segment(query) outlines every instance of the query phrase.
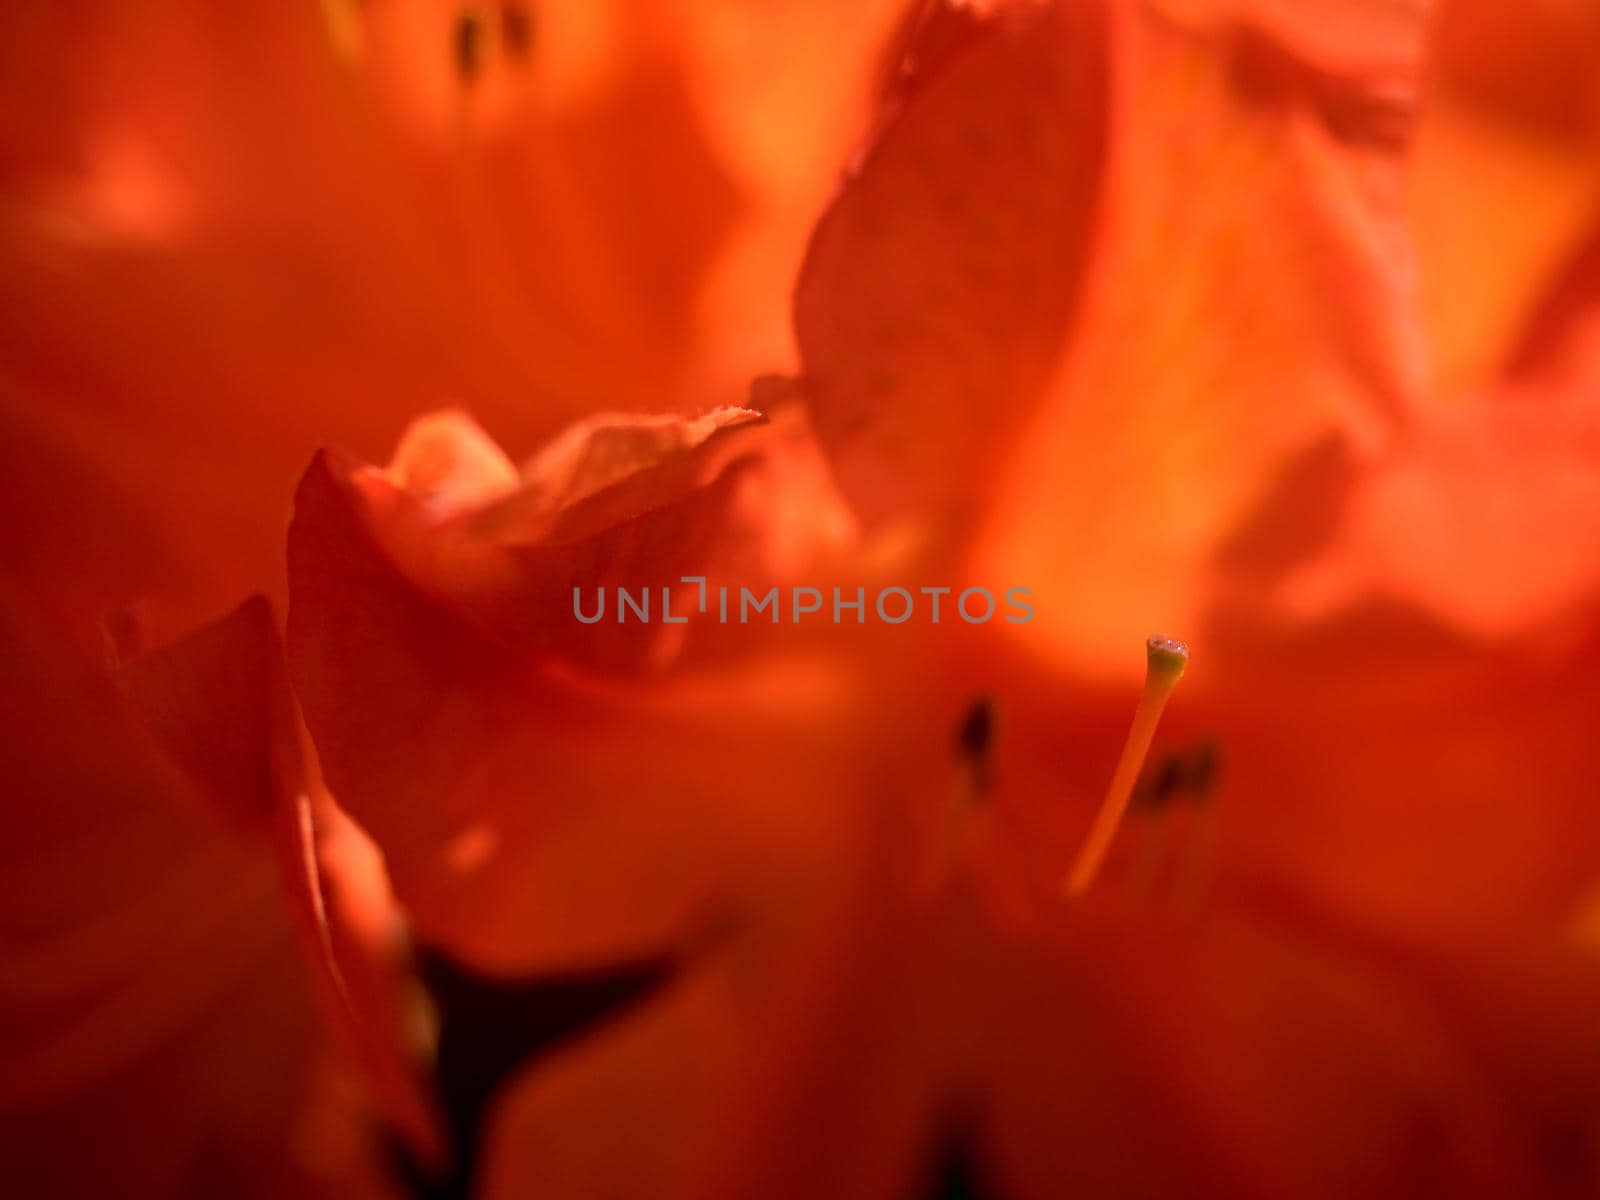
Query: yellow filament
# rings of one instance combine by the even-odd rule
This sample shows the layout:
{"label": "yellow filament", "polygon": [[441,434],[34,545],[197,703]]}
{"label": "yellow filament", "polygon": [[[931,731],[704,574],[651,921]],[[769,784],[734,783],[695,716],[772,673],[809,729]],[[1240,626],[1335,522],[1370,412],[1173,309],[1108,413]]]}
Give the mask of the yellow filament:
{"label": "yellow filament", "polygon": [[1093,883],[1122,821],[1164,708],[1188,661],[1188,649],[1180,640],[1153,635],[1147,642],[1147,670],[1143,691],[1127,738],[1107,791],[1093,825],[1066,878],[1064,888],[1069,897],[1080,897]]}

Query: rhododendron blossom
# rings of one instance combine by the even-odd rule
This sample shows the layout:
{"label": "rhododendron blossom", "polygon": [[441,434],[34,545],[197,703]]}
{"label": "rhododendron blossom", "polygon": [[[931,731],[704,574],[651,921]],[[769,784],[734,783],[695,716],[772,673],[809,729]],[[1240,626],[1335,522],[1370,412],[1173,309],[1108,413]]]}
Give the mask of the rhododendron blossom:
{"label": "rhododendron blossom", "polygon": [[[134,1192],[525,1197],[1591,1196],[1600,1179],[1600,809],[1595,806],[1600,672],[1600,28],[1584,6],[1360,0],[1012,0],[865,4],[325,2],[227,20],[177,1],[149,25],[92,4],[82,23],[96,66],[30,62],[29,92],[71,82],[71,136],[10,118],[3,253],[17,320],[0,364],[23,531],[0,602],[18,783],[30,798],[6,905],[3,1105],[29,1194],[80,1194],[105,1179],[62,1147],[92,1141]],[[14,47],[64,32],[43,16],[5,19]],[[262,59],[264,88],[230,76],[243,46]],[[118,1150],[107,1108],[150,1149]],[[94,629],[110,665],[83,660]]]}

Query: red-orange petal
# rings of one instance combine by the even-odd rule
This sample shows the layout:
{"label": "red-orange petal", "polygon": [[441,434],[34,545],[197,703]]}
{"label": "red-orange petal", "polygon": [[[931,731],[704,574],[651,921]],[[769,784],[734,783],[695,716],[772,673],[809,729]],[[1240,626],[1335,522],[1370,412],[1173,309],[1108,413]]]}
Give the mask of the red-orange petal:
{"label": "red-orange petal", "polygon": [[1037,404],[1078,300],[1101,183],[1106,120],[1105,39],[1099,4],[1048,8],[1001,4],[993,15],[964,21],[936,10],[920,40],[941,37],[935,54],[913,42],[906,55],[905,98],[854,168],[815,232],[796,294],[795,319],[816,426],[848,496],[871,525],[904,518],[956,519],[976,505],[1021,426]]}
{"label": "red-orange petal", "polygon": [[[844,648],[813,661],[768,656],[727,671],[650,677],[634,675],[667,625],[614,621],[579,627],[572,614],[571,586],[673,581],[725,517],[723,480],[696,487],[682,460],[697,461],[706,441],[596,493],[571,510],[636,514],[574,541],[504,547],[487,534],[466,543],[470,552],[515,553],[510,586],[483,605],[481,579],[460,571],[406,570],[439,548],[425,523],[399,524],[412,553],[390,554],[383,532],[396,533],[390,503],[415,502],[371,471],[354,473],[323,455],[303,480],[290,537],[290,655],[296,686],[333,793],[379,844],[420,937],[482,968],[509,972],[624,954],[653,953],[740,909],[748,889],[781,895],[847,810],[843,798],[867,785],[853,775],[861,685]],[[649,486],[613,510],[614,492],[653,481],[660,506],[638,513]],[[620,672],[600,679],[581,669],[599,661]],[[442,562],[468,563],[458,544]]]}
{"label": "red-orange petal", "polygon": [[1506,5],[1494,0],[1443,0],[1430,44],[1429,92],[1421,117],[1409,188],[1411,227],[1419,259],[1421,294],[1438,377],[1439,398],[1446,403],[1491,387],[1507,367],[1526,361],[1529,341],[1545,341],[1552,315],[1545,298],[1584,242],[1593,240],[1600,186],[1600,11],[1587,4]]}
{"label": "red-orange petal", "polygon": [[[6,597],[0,628],[8,669],[3,689],[6,759],[15,796],[0,893],[0,921],[5,928],[0,1004],[6,1043],[0,1086],[4,1150],[15,1185],[31,1194],[90,1193],[110,1187],[137,1196],[198,1194],[218,1187],[245,1195],[374,1187],[368,1145],[347,1125],[353,1115],[327,1092],[333,1072],[304,990],[270,855],[259,837],[263,803],[284,778],[262,724],[262,660],[252,632],[270,621],[259,601],[123,672],[124,692],[79,658],[70,641]],[[313,1108],[330,1122],[303,1138]],[[98,1147],[92,1156],[81,1153],[85,1137]]]}
{"label": "red-orange petal", "polygon": [[1334,621],[1276,636],[1219,622],[1206,674],[1195,677],[1173,731],[1214,736],[1223,760],[1214,802],[1221,829],[1221,871],[1271,879],[1321,898],[1327,908],[1361,914],[1370,924],[1415,931],[1551,929],[1564,922],[1600,860],[1600,826],[1591,810],[1593,763],[1589,733],[1600,680],[1593,669],[1594,637],[1551,632],[1485,648],[1401,608],[1377,604]]}
{"label": "red-orange petal", "polygon": [[977,557],[984,575],[1032,585],[1040,617],[1027,630],[1030,645],[1062,661],[1109,670],[1107,655],[1157,629],[1193,628],[1217,582],[1215,559],[1289,465],[1335,437],[1367,451],[1402,429],[1421,379],[1420,341],[1410,310],[1410,269],[1400,221],[1399,172],[1419,62],[1420,19],[1397,41],[1379,39],[1378,68],[1351,67],[1291,21],[1296,36],[1250,16],[1192,28],[1140,11],[1120,10],[1114,27],[1111,162],[1085,306],[1059,374],[1001,478]]}

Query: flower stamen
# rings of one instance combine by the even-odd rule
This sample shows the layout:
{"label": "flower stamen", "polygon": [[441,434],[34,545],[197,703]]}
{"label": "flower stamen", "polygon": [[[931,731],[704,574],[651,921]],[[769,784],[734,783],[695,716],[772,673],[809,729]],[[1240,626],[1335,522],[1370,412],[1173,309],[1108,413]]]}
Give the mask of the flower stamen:
{"label": "flower stamen", "polygon": [[486,50],[487,30],[484,14],[476,8],[468,8],[458,15],[454,33],[454,50],[457,70],[463,82],[470,84],[476,78],[484,64]]}
{"label": "flower stamen", "polygon": [[956,743],[958,759],[962,765],[968,798],[973,800],[982,799],[991,787],[991,752],[996,721],[994,701],[989,697],[981,695],[968,709],[957,729]]}
{"label": "flower stamen", "polygon": [[1127,738],[1109,786],[1088,836],[1072,865],[1064,882],[1064,890],[1069,897],[1080,897],[1094,881],[1126,812],[1161,715],[1174,687],[1187,665],[1189,654],[1186,644],[1174,638],[1154,635],[1147,640],[1147,669],[1143,691]]}
{"label": "flower stamen", "polygon": [[528,59],[532,47],[533,33],[533,20],[527,9],[520,4],[510,3],[503,8],[501,16],[502,41],[508,55],[519,62]]}

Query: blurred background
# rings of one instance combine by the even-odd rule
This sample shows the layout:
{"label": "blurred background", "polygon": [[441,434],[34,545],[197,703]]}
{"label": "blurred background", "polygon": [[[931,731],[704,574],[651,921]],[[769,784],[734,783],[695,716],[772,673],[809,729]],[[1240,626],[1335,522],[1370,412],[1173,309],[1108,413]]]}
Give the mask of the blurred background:
{"label": "blurred background", "polygon": [[[747,401],[752,379],[805,373],[795,331],[795,287],[818,223],[922,85],[1012,5],[905,0],[310,0],[222,5],[201,0],[13,0],[0,30],[0,630],[7,835],[0,853],[0,1156],[15,1196],[403,1195],[422,1186],[379,1111],[369,1073],[326,1019],[272,838],[222,777],[196,773],[129,698],[124,667],[262,592],[280,624],[288,602],[285,541],[296,483],[321,445],[383,464],[412,419],[445,406],[464,409],[517,461],[574,421],[601,412],[694,414]],[[1592,450],[1600,382],[1600,8],[1586,0],[1271,3],[1266,0],[1118,0],[1044,7],[1105,11],[1109,29],[1144,21],[1228,50],[1215,104],[1203,55],[1148,91],[1127,82],[1167,69],[1162,51],[1081,37],[1061,71],[1104,82],[1105,168],[1067,208],[1126,214],[1115,248],[1082,269],[1107,297],[1079,387],[1107,394],[1266,396],[1261,370],[1236,369],[1232,315],[1285,310],[1284,326],[1338,327],[1326,357],[1382,385],[1357,398],[1352,445],[1375,455],[1403,424],[1489,402],[1574,413],[1571,427],[1477,426],[1447,458],[1455,491],[1431,492],[1428,469],[1397,473],[1348,525],[1362,565],[1475,636],[1510,638],[1592,607],[1600,552],[1600,458],[1555,461],[1550,445]],[[1322,299],[1297,309],[1260,281],[1322,228],[1252,171],[1261,145],[1304,147],[1269,71],[1251,74],[1256,45],[1288,58],[1296,103],[1316,97],[1316,144],[1336,151],[1301,163],[1331,213],[1381,208],[1394,222],[1340,224],[1341,236],[1305,254]],[[541,1044],[650,986],[649,974],[525,997],[510,1037]],[[991,544],[998,565],[1057,555],[1042,572],[1067,588],[1075,562],[1103,555],[1097,525],[1050,513]],[[1212,423],[1219,446],[1264,424],[1289,437],[1274,408],[1150,403],[1130,447],[1102,452],[1111,476],[1167,421]],[[1167,584],[1131,555],[1048,641],[1114,626]],[[433,1019],[452,1004],[489,1030],[505,1002],[435,963]],[[995,484],[1020,510],[1063,466],[1046,451],[1018,455]],[[1260,527],[1238,544],[1245,589],[1307,531]],[[1561,484],[1526,510],[1466,499],[1485,481],[1512,494],[1542,475]],[[1288,489],[1336,490],[1343,459],[1297,457]],[[1351,575],[1300,577],[1299,611],[1327,613]],[[1238,518],[1263,506],[1234,497],[1221,454],[1198,489]],[[1161,323],[1145,297],[1183,288],[1193,261],[1204,277]],[[1423,537],[1472,509],[1476,541]],[[1181,495],[1158,514],[1186,537],[1193,500]],[[1547,718],[1579,739],[1595,716],[1577,707]],[[1563,801],[1575,806],[1582,759],[1561,758]],[[1526,446],[1525,474],[1501,478],[1499,448]],[[863,469],[845,448],[844,492],[859,503]],[[1143,512],[1151,487],[1096,493]],[[489,1085],[468,1079],[447,1125]],[[217,692],[155,691],[207,709]],[[1186,323],[1215,315],[1188,358]],[[1281,380],[1296,366],[1250,344]],[[972,184],[979,196],[1013,186],[1005,176]],[[1173,471],[1208,453],[1181,442]],[[965,108],[931,117],[961,132]],[[983,237],[1020,237],[1003,219]],[[1161,542],[1156,561],[1191,561]],[[974,362],[1003,352],[980,339]]]}

